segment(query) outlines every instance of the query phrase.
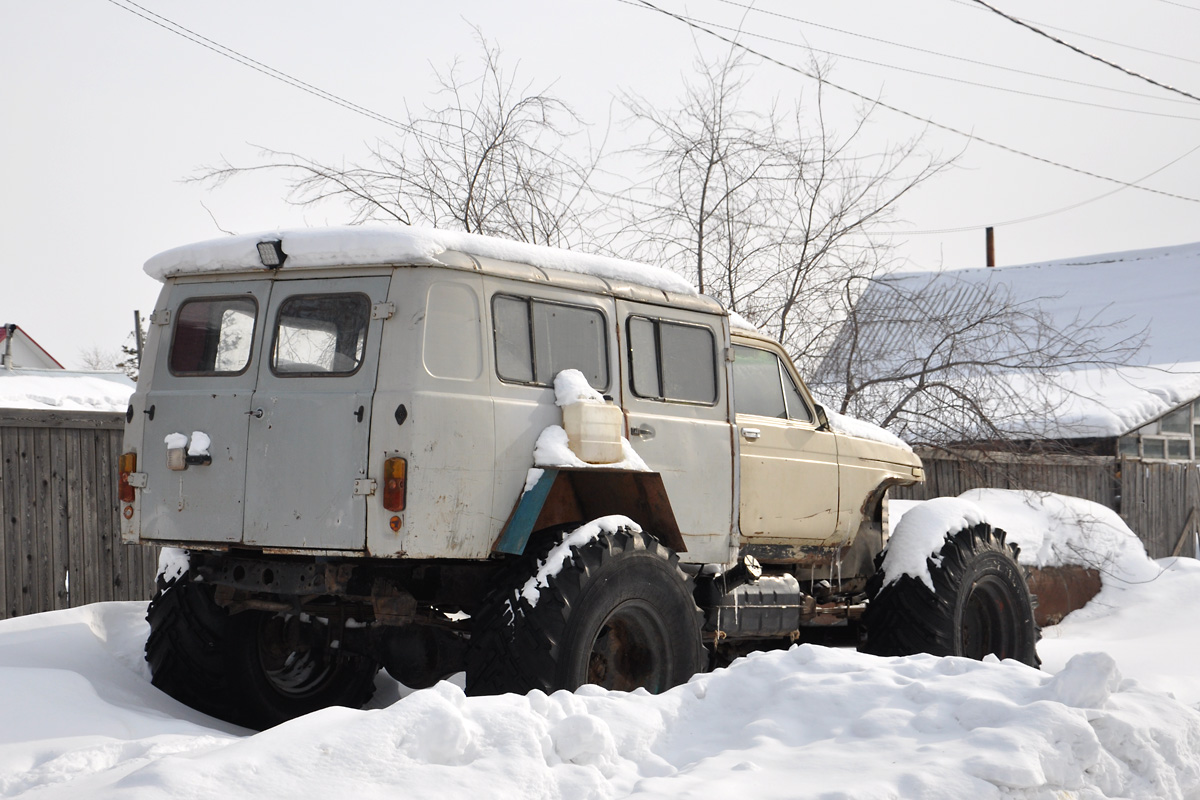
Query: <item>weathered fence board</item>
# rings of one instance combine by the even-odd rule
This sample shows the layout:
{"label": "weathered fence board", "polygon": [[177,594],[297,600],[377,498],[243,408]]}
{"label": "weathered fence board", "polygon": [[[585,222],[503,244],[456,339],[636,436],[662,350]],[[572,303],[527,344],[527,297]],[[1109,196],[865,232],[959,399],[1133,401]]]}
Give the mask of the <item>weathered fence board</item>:
{"label": "weathered fence board", "polygon": [[158,548],[128,547],[120,543],[116,467],[121,450],[123,420],[116,414],[0,410],[0,618],[70,607],[106,600],[147,600],[153,592]]}
{"label": "weathered fence board", "polygon": [[[957,495],[974,488],[1020,489],[1051,492],[1088,499],[1116,510],[1143,541],[1150,556],[1156,558],[1171,556],[1181,535],[1193,533],[1186,528],[1197,525],[1192,509],[1200,508],[1200,467],[1191,463],[1144,462],[1095,456],[1071,456],[1052,454],[1012,454],[975,451],[962,452],[926,451],[919,453],[926,468],[926,483],[917,486],[896,488],[890,493],[894,498],[919,500]],[[1186,543],[1181,550],[1185,555],[1196,555]]]}

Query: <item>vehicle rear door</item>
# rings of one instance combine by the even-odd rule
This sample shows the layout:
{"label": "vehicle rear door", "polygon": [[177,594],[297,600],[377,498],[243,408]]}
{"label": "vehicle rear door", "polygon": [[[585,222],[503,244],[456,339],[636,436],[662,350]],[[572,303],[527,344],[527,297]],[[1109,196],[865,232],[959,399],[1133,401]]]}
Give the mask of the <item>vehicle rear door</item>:
{"label": "vehicle rear door", "polygon": [[[144,408],[143,451],[139,457],[148,482],[141,494],[142,534],[149,539],[189,542],[240,542],[242,535],[249,413],[259,371],[255,358],[266,327],[264,320],[270,293],[270,280],[179,283],[172,288],[169,307],[155,311],[154,324],[163,327]],[[166,437],[179,433],[193,445],[197,431],[209,439],[208,462],[198,454],[191,464],[177,464],[178,469],[167,469]]]}
{"label": "vehicle rear door", "polygon": [[260,375],[249,410],[249,452],[246,485],[245,544],[294,549],[362,550],[365,546],[367,475],[370,417],[390,275],[365,277],[277,281],[273,287],[260,359]]}

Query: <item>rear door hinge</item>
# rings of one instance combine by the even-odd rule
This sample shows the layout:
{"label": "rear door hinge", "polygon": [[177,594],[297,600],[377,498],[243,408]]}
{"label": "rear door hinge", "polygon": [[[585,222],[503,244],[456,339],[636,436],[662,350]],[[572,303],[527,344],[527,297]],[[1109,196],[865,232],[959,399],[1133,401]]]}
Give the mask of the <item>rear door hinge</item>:
{"label": "rear door hinge", "polygon": [[371,320],[386,320],[391,318],[395,313],[395,304],[391,302],[383,302],[379,303],[375,303],[372,307]]}
{"label": "rear door hinge", "polygon": [[128,485],[134,488],[145,488],[147,484],[148,473],[141,473],[135,472],[129,474],[127,478]]}
{"label": "rear door hinge", "polygon": [[354,490],[353,494],[356,496],[372,496],[376,491],[376,481],[373,479],[357,479],[354,483]]}
{"label": "rear door hinge", "polygon": [[160,309],[154,311],[150,316],[150,323],[161,326],[165,326],[170,323],[171,315],[171,311],[168,309]]}

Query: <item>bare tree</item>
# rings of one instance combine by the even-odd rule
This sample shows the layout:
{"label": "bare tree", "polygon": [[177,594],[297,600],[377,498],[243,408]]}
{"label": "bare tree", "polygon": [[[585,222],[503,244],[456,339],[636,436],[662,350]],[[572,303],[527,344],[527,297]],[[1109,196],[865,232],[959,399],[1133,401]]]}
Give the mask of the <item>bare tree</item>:
{"label": "bare tree", "polygon": [[533,90],[503,69],[500,50],[476,32],[482,52],[476,73],[464,78],[462,64],[456,60],[447,70],[434,72],[444,103],[417,116],[407,111],[396,138],[375,142],[364,162],[331,166],[295,153],[264,149],[264,163],[240,167],[229,163],[203,171],[196,179],[218,185],[237,175],[262,171],[281,172],[289,176],[289,201],[304,207],[332,200],[348,204],[355,224],[371,220],[429,225],[553,246],[576,246],[587,240],[588,181],[598,157],[589,151],[580,161],[571,156],[582,124],[570,107],[547,89]]}
{"label": "bare tree", "polygon": [[938,445],[986,439],[994,443],[1056,435],[1056,411],[1071,394],[1070,377],[1075,371],[1127,365],[1145,343],[1146,331],[1119,333],[1129,320],[1105,319],[1108,310],[1056,320],[1042,308],[1047,298],[1019,299],[1004,282],[970,280],[947,273],[924,276],[911,275],[871,279],[840,328],[835,342],[812,377],[812,388],[840,412],[872,420],[914,443]]}
{"label": "bare tree", "polygon": [[874,151],[868,148],[864,131],[872,109],[861,109],[849,131],[840,135],[826,121],[821,80],[810,105],[799,104],[785,115],[773,107],[763,112],[744,107],[747,67],[743,57],[732,53],[722,61],[697,61],[697,79],[688,85],[677,107],[662,108],[632,95],[625,100],[635,122],[648,130],[646,141],[637,151],[655,177],[645,190],[657,211],[632,215],[626,232],[634,241],[627,254],[674,265],[695,279],[701,291],[716,297],[784,342],[802,366],[809,366],[831,339],[831,322],[843,320],[863,281],[885,270],[891,253],[886,237],[875,235],[893,216],[898,200],[945,168],[950,162],[920,153],[920,139]]}
{"label": "bare tree", "polygon": [[117,362],[120,354],[115,350],[105,349],[93,344],[90,348],[79,348],[77,360],[85,370],[104,371],[111,371],[117,369]]}

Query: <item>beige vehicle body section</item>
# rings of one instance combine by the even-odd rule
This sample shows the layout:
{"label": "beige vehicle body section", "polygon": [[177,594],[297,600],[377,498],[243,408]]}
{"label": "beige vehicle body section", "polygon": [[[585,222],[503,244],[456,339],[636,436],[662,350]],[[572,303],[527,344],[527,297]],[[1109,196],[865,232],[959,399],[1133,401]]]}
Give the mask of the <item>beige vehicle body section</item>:
{"label": "beige vehicle body section", "polygon": [[[126,451],[138,454],[135,502],[122,504],[123,540],[204,549],[253,547],[263,552],[420,559],[485,559],[492,555],[527,484],[539,433],[562,422],[550,371],[579,362],[593,386],[623,409],[626,438],[661,480],[689,563],[730,563],[739,550],[751,549],[770,561],[803,562],[811,548],[845,548],[878,507],[884,486],[919,481],[920,460],[899,446],[833,432],[781,347],[770,339],[729,326],[729,317],[715,301],[614,280],[446,251],[437,265],[369,264],[314,269],[229,271],[166,278],[126,428]],[[325,294],[368,310],[348,351],[357,361],[353,369],[327,374],[280,363],[281,319],[292,301],[316,305]],[[182,305],[209,299],[244,310],[238,353],[246,365],[209,374],[177,374],[171,354]],[[211,461],[168,472],[165,434],[203,432],[212,440]],[[398,514],[385,509],[380,499],[384,460],[398,456],[407,460],[407,507]],[[783,401],[782,416],[763,405],[746,407],[751,382],[769,378],[773,363]],[[529,318],[528,342],[510,332],[523,313]]]}

